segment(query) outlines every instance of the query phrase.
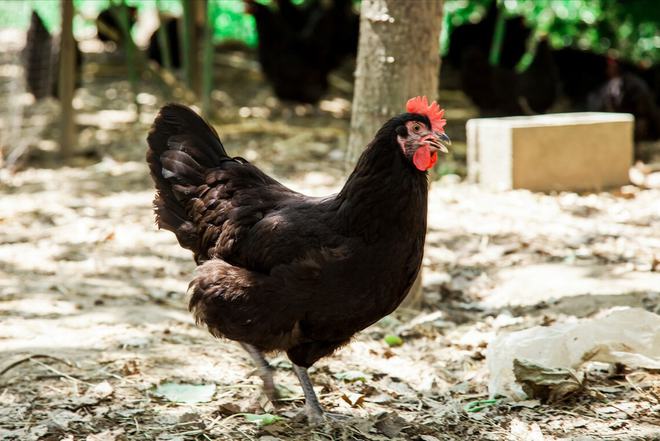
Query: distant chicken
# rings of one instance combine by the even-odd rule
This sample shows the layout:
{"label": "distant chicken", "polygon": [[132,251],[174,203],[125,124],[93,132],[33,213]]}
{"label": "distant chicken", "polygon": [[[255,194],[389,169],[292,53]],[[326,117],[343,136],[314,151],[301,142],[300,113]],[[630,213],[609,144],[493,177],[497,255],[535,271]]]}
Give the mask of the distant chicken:
{"label": "distant chicken", "polygon": [[[97,17],[96,21],[97,31],[97,36],[103,43],[112,42],[118,47],[122,47],[125,43],[124,35],[121,24],[122,6],[111,3],[109,7],[101,11]],[[132,29],[137,21],[138,9],[133,6],[126,6],[129,30]]]}
{"label": "distant chicken", "polygon": [[328,197],[309,197],[285,187],[242,158],[229,156],[214,129],[187,107],[171,103],[161,109],[149,133],[147,159],[157,191],[154,204],[158,226],[174,233],[182,247],[191,250],[198,265],[197,275],[189,285],[190,307],[197,322],[207,326],[211,334],[240,342],[257,364],[266,394],[272,400],[278,399],[271,370],[263,352],[285,351],[306,395],[305,413],[310,422],[317,423],[324,419],[324,413],[312,387],[307,368],[349,342],[353,335],[393,311],[407,294],[420,269],[426,232],[428,180],[427,172],[437,161],[439,152],[446,152],[449,139],[444,131],[443,110],[434,102],[429,105],[426,97],[408,100],[406,112],[386,122],[363,152],[356,167],[339,193]]}
{"label": "distant chicken", "polygon": [[498,16],[503,13],[499,8],[500,3],[492,1],[482,21],[461,25],[451,31],[449,50],[442,62],[459,69],[461,88],[484,115],[509,115],[543,113],[551,107],[557,98],[559,90],[557,71],[548,42],[543,39],[537,43],[532,62],[524,71],[520,72],[516,69],[521,59],[527,52],[527,42],[532,32],[525,22],[524,18],[519,16],[508,17],[504,22],[503,37],[497,65],[492,65],[489,59],[496,31]]}
{"label": "distant chicken", "polygon": [[[33,10],[25,44],[22,55],[27,89],[37,100],[49,97],[57,97],[58,91],[59,59],[59,39],[51,35],[37,12]],[[76,42],[75,47],[75,88],[81,85],[82,54]]]}
{"label": "distant chicken", "polygon": [[276,7],[264,5],[255,0],[244,0],[247,6],[247,11],[254,16],[258,33],[258,56],[264,74],[273,87],[275,94],[281,99],[294,101],[315,103],[328,90],[328,74],[339,66],[346,57],[357,52],[359,17],[352,9],[352,0],[309,0],[301,6],[294,6],[290,0],[276,0]]}
{"label": "distant chicken", "polygon": [[634,135],[635,141],[655,140],[660,138],[660,110],[656,105],[653,93],[647,83],[636,73],[622,69],[620,62],[608,57],[606,72],[608,79],[599,89],[589,95],[588,102],[588,109],[594,111],[618,112],[633,114],[635,118],[634,127]]}
{"label": "distant chicken", "polygon": [[[181,67],[183,62],[180,47],[180,29],[183,25],[182,20],[171,16],[166,16],[161,22],[160,26],[165,28],[165,36],[171,64],[171,67],[177,69]],[[164,48],[161,47],[160,32],[160,28],[154,31],[149,40],[147,51],[147,58],[154,61],[159,65],[164,66],[164,56],[163,52]]]}

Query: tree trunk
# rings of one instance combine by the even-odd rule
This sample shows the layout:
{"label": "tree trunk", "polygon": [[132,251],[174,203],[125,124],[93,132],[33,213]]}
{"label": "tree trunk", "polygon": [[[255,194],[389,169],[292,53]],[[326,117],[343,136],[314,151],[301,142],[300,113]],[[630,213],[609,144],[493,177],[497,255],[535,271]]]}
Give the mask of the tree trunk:
{"label": "tree trunk", "polygon": [[75,141],[74,114],[72,102],[73,98],[75,81],[75,50],[72,26],[73,22],[74,9],[73,0],[61,0],[62,23],[61,27],[60,44],[59,72],[58,81],[58,92],[61,109],[61,117],[60,152],[63,157],[69,157],[75,148]]}
{"label": "tree trunk", "polygon": [[211,116],[211,98],[213,87],[214,73],[213,64],[214,46],[213,42],[214,24],[212,21],[215,16],[215,3],[209,0],[206,4],[206,13],[204,25],[202,59],[202,87],[201,85],[202,115],[209,120]]}
{"label": "tree trunk", "polygon": [[[440,62],[439,44],[442,16],[442,0],[362,0],[359,45],[348,154],[348,161],[352,166],[361,152],[377,131],[387,119],[404,111],[406,101],[413,96],[424,95],[432,99],[437,98]],[[417,280],[404,303],[404,307],[417,307],[421,301],[421,280]]]}
{"label": "tree trunk", "polygon": [[183,2],[183,49],[184,73],[187,85],[195,94],[199,98],[202,92],[201,71],[201,64],[200,49],[202,45],[203,31],[205,26],[207,10],[207,0],[188,0]]}
{"label": "tree trunk", "polygon": [[137,98],[139,87],[139,76],[136,64],[136,46],[131,33],[130,14],[126,0],[122,0],[117,10],[116,8],[116,13],[122,36],[122,40],[124,43],[124,47],[129,80],[133,98],[133,102],[135,106],[137,118],[139,121],[140,109],[140,105]]}

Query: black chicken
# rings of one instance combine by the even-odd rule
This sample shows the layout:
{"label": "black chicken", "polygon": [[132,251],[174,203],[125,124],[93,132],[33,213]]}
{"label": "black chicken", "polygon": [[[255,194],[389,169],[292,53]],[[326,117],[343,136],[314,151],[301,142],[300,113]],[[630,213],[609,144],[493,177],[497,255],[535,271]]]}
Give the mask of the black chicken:
{"label": "black chicken", "polygon": [[532,32],[525,24],[524,17],[512,17],[505,20],[502,47],[498,66],[490,65],[489,56],[495,31],[497,18],[500,13],[497,2],[492,2],[484,19],[478,23],[464,25],[457,28],[451,34],[450,45],[446,60],[460,71],[461,88],[480,110],[485,115],[507,115],[545,113],[552,105],[559,94],[558,75],[548,43],[544,40],[538,43],[531,65],[523,72],[516,72],[516,66],[527,50],[527,41]]}
{"label": "black chicken", "polygon": [[[38,100],[48,97],[58,97],[59,57],[59,39],[52,36],[47,29],[38,13],[33,10],[31,20],[26,39],[26,43],[22,54],[27,90]],[[75,87],[81,87],[82,54],[76,41],[75,43]]]}
{"label": "black chicken", "polygon": [[276,0],[277,8],[266,6],[254,0],[245,0],[248,12],[254,16],[258,33],[258,56],[264,74],[272,85],[275,93],[280,99],[314,103],[328,90],[328,74],[339,66],[346,57],[356,53],[358,40],[359,16],[352,10],[352,0],[333,0],[329,2],[321,0],[309,0],[301,6],[294,6],[290,0]]}
{"label": "black chicken", "polygon": [[559,93],[558,74],[551,56],[551,51],[546,40],[538,43],[534,59],[530,66],[523,72],[518,72],[513,68],[489,65],[488,54],[475,47],[468,50],[464,56],[461,68],[461,77],[463,90],[479,108],[482,113],[488,115],[511,115],[545,113],[554,103]]}
{"label": "black chicken", "polygon": [[[124,37],[120,21],[123,5],[112,5],[101,11],[97,17],[96,21],[97,33],[98,38],[105,43],[112,42],[118,47],[121,47],[125,44]],[[128,14],[128,21],[129,31],[134,26],[137,21],[138,8],[131,6],[126,6]]]}
{"label": "black chicken", "polygon": [[656,106],[654,94],[641,76],[623,66],[616,60],[608,58],[606,71],[609,79],[588,97],[588,110],[597,111],[630,113],[634,115],[634,138],[637,144],[636,155],[637,159],[644,159],[639,150],[639,141],[655,140],[660,138],[660,109]]}
{"label": "black chicken", "polygon": [[[172,67],[179,69],[182,65],[182,54],[180,48],[180,34],[179,30],[182,25],[181,20],[171,16],[164,18],[160,26],[165,26],[165,37]],[[160,34],[161,30],[159,27],[151,36],[149,40],[149,44],[147,50],[147,57],[162,66],[164,65],[163,48],[161,48]]]}
{"label": "black chicken", "polygon": [[446,152],[443,113],[435,102],[429,107],[426,98],[409,100],[407,113],[392,118],[378,132],[366,149],[342,190],[336,195],[322,198],[305,196],[282,185],[242,158],[230,158],[216,132],[190,109],[173,103],[162,108],[149,134],[147,160],[157,191],[154,203],[158,226],[174,232],[181,246],[192,251],[199,266],[197,274],[189,285],[190,307],[198,323],[206,324],[213,335],[240,341],[258,365],[268,398],[276,399],[271,370],[262,353],[285,350],[302,385],[306,401],[305,411],[310,421],[319,422],[324,415],[307,373],[307,368],[348,342],[353,335],[393,311],[405,297],[420,268],[425,240],[428,184],[426,171],[436,163],[438,151]]}
{"label": "black chicken", "polygon": [[603,55],[583,50],[568,47],[557,50],[554,50],[552,54],[560,79],[561,91],[570,101],[574,109],[585,110],[588,106],[588,96],[607,81],[607,57]]}

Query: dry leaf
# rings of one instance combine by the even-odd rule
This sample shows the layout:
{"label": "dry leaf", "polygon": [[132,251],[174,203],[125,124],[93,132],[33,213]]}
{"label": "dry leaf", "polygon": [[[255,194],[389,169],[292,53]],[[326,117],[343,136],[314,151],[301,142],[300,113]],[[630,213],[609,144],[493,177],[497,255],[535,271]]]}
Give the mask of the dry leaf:
{"label": "dry leaf", "polygon": [[101,432],[97,434],[91,434],[86,437],[86,441],[116,441],[118,436],[124,433],[124,429],[120,428],[113,430],[108,430]]}
{"label": "dry leaf", "polygon": [[93,398],[97,400],[101,400],[108,397],[113,394],[114,390],[110,384],[106,381],[104,381],[87,390],[85,396],[88,397]]}
{"label": "dry leaf", "polygon": [[378,430],[386,436],[392,438],[397,436],[408,424],[404,419],[400,417],[394,412],[386,413],[378,416],[378,421],[374,425]]}
{"label": "dry leaf", "polygon": [[126,376],[135,375],[140,373],[140,369],[138,360],[132,359],[131,360],[127,360],[124,364],[121,369],[122,374]]}
{"label": "dry leaf", "polygon": [[527,360],[514,359],[513,366],[513,371],[517,382],[520,383],[525,393],[531,398],[535,398],[545,402],[551,403],[560,401],[584,389],[584,373],[577,373],[573,370],[562,368],[547,368],[533,363]]}
{"label": "dry leaf", "polygon": [[353,408],[361,406],[363,403],[366,395],[354,393],[347,393],[349,394],[344,394],[340,397]]}
{"label": "dry leaf", "polygon": [[538,424],[534,422],[528,424],[516,418],[511,423],[510,433],[506,440],[511,441],[544,441],[545,438]]}

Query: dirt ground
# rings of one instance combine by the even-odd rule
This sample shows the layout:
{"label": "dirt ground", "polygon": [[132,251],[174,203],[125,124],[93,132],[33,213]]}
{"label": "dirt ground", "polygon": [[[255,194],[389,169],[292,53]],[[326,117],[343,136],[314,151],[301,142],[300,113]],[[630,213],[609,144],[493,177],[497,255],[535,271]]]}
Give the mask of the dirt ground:
{"label": "dirt ground", "polygon": [[[424,271],[424,303],[422,311],[400,310],[358,335],[352,344],[316,364],[310,373],[326,409],[350,416],[348,420],[311,429],[297,417],[303,397],[288,361],[282,355],[271,358],[285,398],[274,407],[260,394],[260,382],[246,353],[235,343],[215,340],[193,322],[186,309],[185,291],[194,269],[190,254],[178,246],[172,234],[155,229],[151,207],[153,189],[143,160],[146,132],[160,104],[174,97],[148,78],[141,86],[139,118],[130,102],[130,88],[110,61],[91,53],[76,101],[80,134],[79,153],[64,167],[55,156],[57,104],[32,104],[22,95],[15,58],[4,53],[2,101],[23,99],[16,141],[26,148],[13,169],[0,169],[0,439],[5,440],[378,440],[660,440],[660,371],[589,366],[585,391],[554,405],[531,400],[482,402],[488,398],[485,347],[498,333],[590,317],[612,306],[636,306],[660,313],[660,191],[630,187],[609,193],[541,195],[523,191],[491,193],[461,182],[457,175],[434,176]],[[218,56],[215,124],[228,150],[252,161],[296,189],[313,194],[328,194],[340,187],[345,176],[343,157],[350,107],[345,79],[337,78],[330,96],[317,107],[279,104],[261,82],[253,60],[231,53]],[[456,91],[445,94],[450,136],[460,141],[441,172],[461,171],[463,124],[475,112]],[[175,402],[162,390],[172,384],[204,385]],[[252,413],[279,415],[279,421],[253,420]],[[391,347],[384,340],[388,334],[400,335],[403,344]]]}

